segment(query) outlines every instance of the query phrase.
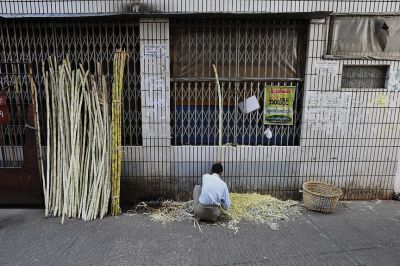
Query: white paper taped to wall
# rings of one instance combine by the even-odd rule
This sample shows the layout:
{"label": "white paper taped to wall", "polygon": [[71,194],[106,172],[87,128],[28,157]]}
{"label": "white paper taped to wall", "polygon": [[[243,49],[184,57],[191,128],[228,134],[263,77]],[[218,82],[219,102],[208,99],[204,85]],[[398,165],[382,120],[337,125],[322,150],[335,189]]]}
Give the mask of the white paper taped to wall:
{"label": "white paper taped to wall", "polygon": [[166,44],[145,44],[144,47],[144,59],[148,59],[163,58],[166,56]]}
{"label": "white paper taped to wall", "polygon": [[165,79],[163,78],[158,75],[156,76],[148,76],[144,77],[144,84],[145,90],[151,90],[149,91],[156,90],[165,90]]}
{"label": "white paper taped to wall", "polygon": [[388,90],[388,91],[393,92],[400,92],[400,68],[396,68],[398,69],[395,69],[389,73],[389,77],[387,86]]}
{"label": "white paper taped to wall", "polygon": [[304,121],[310,125],[313,131],[316,130],[325,132],[327,134],[332,134],[330,131],[334,129],[342,133],[347,130],[347,126],[349,122],[351,105],[351,92],[321,92],[309,91],[306,96],[306,103]]}
{"label": "white paper taped to wall", "polygon": [[339,65],[338,61],[317,60],[316,60],[315,60],[313,65],[317,71],[317,74],[324,75],[331,74],[329,75],[334,75],[338,74],[339,69]]}
{"label": "white paper taped to wall", "polygon": [[351,92],[326,92],[310,91],[306,93],[306,108],[319,108],[317,107],[326,108],[338,108],[336,107],[349,108],[351,105]]}

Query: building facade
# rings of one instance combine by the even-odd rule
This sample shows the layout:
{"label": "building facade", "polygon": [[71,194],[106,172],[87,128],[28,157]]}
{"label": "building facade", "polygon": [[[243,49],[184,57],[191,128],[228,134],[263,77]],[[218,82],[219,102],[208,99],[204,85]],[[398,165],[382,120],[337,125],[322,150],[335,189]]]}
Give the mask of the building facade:
{"label": "building facade", "polygon": [[[312,180],[323,181],[343,188],[343,199],[390,199],[399,188],[399,168],[400,70],[400,1],[356,1],[328,0],[324,1],[192,0],[146,0],[138,1],[1,1],[0,6],[2,19],[0,24],[1,84],[11,118],[2,125],[0,171],[10,171],[8,178],[24,168],[29,160],[25,154],[29,128],[29,84],[26,75],[28,65],[32,66],[38,87],[42,88],[41,65],[51,55],[60,59],[68,56],[76,65],[81,64],[90,70],[100,61],[112,83],[112,60],[115,49],[124,47],[129,53],[124,86],[122,199],[126,204],[140,198],[189,198],[194,185],[200,183],[202,174],[208,171],[214,161],[221,160],[224,166],[224,177],[231,191],[268,193],[284,198],[299,198],[302,182]],[[280,88],[289,91],[291,96],[282,99],[290,102],[290,122],[286,124],[266,123],[265,112],[268,108],[268,87],[272,91]],[[215,64],[222,95],[222,129],[219,128],[220,107],[214,69]],[[248,113],[242,105],[253,96],[260,108]],[[20,92],[15,93],[5,88],[15,88],[16,82]],[[41,119],[45,117],[44,110],[39,108]]]}

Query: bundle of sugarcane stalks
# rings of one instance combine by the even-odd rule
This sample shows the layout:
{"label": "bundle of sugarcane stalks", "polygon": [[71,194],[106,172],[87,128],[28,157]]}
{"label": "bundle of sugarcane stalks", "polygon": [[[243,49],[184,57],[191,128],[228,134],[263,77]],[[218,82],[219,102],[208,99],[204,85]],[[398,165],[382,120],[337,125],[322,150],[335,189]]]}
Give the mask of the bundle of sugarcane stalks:
{"label": "bundle of sugarcane stalks", "polygon": [[125,63],[126,62],[127,54],[124,50],[117,50],[114,57],[114,79],[112,91],[112,119],[111,130],[112,136],[111,141],[112,151],[111,174],[112,193],[111,210],[111,214],[114,216],[121,214],[120,201],[120,187],[121,165],[122,160],[121,133],[122,116],[121,115],[122,97],[122,93]]}
{"label": "bundle of sugarcane stalks", "polygon": [[43,181],[45,205],[45,216],[62,216],[62,224],[65,217],[80,218],[86,221],[103,217],[108,211],[111,187],[111,156],[109,96],[109,91],[99,63],[95,75],[91,75],[80,66],[80,69],[72,70],[70,60],[64,60],[59,66],[55,59],[49,58],[47,72],[43,66],[45,96],[47,120],[45,126],[47,139],[45,168],[42,175]]}

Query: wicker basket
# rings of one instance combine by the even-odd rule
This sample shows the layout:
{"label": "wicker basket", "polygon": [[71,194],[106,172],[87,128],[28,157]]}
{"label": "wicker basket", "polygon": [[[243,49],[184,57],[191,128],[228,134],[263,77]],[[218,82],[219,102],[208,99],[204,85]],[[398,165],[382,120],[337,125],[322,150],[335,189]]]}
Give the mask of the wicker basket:
{"label": "wicker basket", "polygon": [[335,209],[338,201],[342,193],[341,189],[331,185],[325,183],[310,181],[312,182],[307,182],[303,184],[303,200],[305,207],[309,210],[318,211],[326,213],[332,213]]}

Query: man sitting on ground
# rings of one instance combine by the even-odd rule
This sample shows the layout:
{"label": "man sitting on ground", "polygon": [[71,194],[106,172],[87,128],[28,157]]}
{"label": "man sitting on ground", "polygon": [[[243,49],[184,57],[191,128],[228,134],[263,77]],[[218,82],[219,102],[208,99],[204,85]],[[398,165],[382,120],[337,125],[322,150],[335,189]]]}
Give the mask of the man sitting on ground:
{"label": "man sitting on ground", "polygon": [[195,206],[194,209],[194,214],[197,219],[207,221],[213,222],[217,221],[220,214],[220,206],[226,210],[230,209],[230,204],[229,193],[227,185],[220,177],[223,171],[223,166],[219,163],[212,165],[211,174],[204,174],[202,177],[202,186],[198,185],[195,186],[193,192],[193,197]]}

